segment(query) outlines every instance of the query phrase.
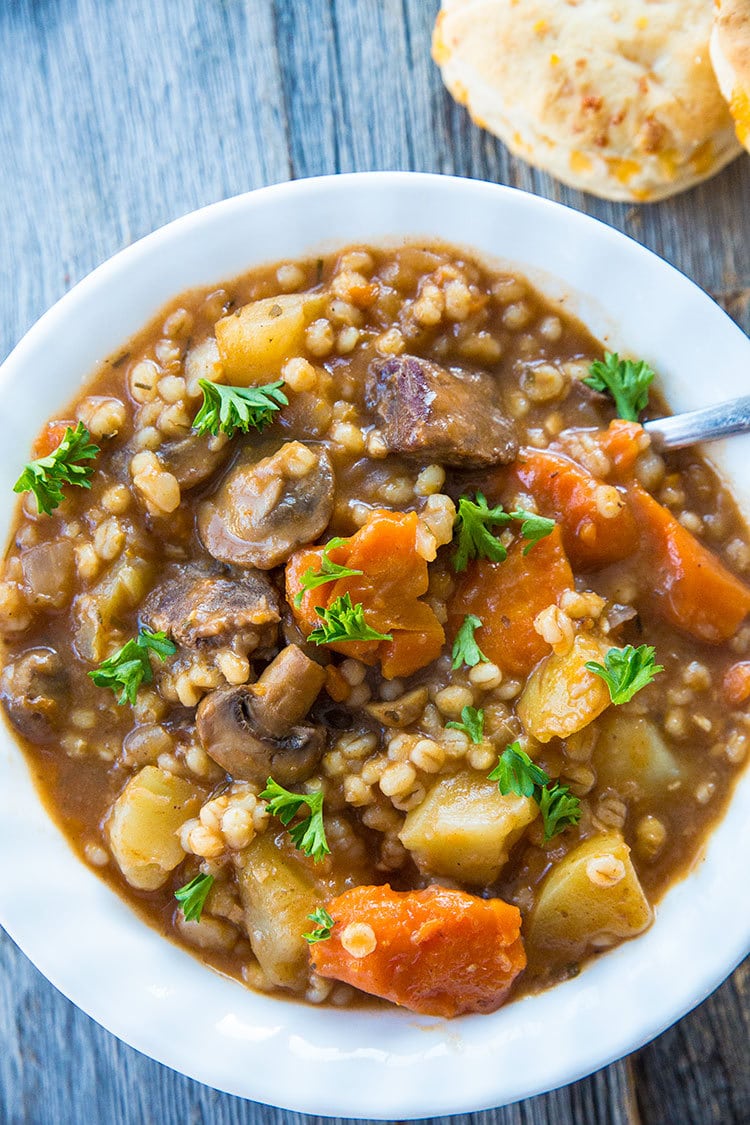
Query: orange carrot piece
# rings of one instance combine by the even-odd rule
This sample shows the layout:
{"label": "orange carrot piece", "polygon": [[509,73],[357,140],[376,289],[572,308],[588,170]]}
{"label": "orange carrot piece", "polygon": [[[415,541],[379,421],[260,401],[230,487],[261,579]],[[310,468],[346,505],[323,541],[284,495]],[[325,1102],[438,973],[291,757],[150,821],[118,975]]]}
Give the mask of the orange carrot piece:
{"label": "orange carrot piece", "polygon": [[38,459],[48,456],[58,447],[64,436],[67,428],[75,429],[77,424],[74,420],[49,421],[36,439],[32,450],[33,458]]}
{"label": "orange carrot piece", "polygon": [[[541,514],[555,519],[561,526],[565,550],[576,571],[598,569],[626,558],[636,551],[638,543],[638,530],[623,493],[602,482],[564,455],[543,450],[523,449],[518,460],[504,476],[503,493],[525,491],[533,497]],[[612,502],[617,500],[618,494],[622,503],[611,512]]]}
{"label": "orange carrot piece", "polygon": [[730,638],[750,611],[750,589],[736,577],[663,506],[636,483],[629,488],[629,505],[638,523],[643,545],[643,573],[648,588],[644,599],[660,617],[680,630],[704,642],[718,644]]}
{"label": "orange carrot piece", "polygon": [[538,613],[557,600],[563,591],[574,587],[573,574],[564,550],[559,528],[555,528],[550,535],[536,543],[528,554],[524,555],[525,541],[519,540],[510,547],[507,558],[500,563],[483,559],[471,564],[449,603],[449,635],[454,637],[468,613],[479,617],[483,624],[475,633],[480,649],[506,673],[526,677],[540,659],[549,654],[549,646],[534,629],[533,622]]}
{"label": "orange carrot piece", "polygon": [[445,640],[444,630],[430,607],[419,599],[428,591],[427,563],[417,550],[418,516],[414,513],[374,511],[362,528],[342,546],[329,551],[330,561],[364,572],[359,576],[344,578],[304,593],[298,608],[294,601],[306,569],[320,572],[323,548],[306,548],[293,554],[287,565],[286,576],[287,599],[300,627],[306,635],[320,622],[315,607],[327,608],[336,598],[348,593],[353,604],[362,603],[366,622],[376,631],[393,636],[391,641],[340,642],[327,647],[372,665],[379,661],[385,678],[406,676],[427,665],[440,654]]}
{"label": "orange carrot piece", "polygon": [[351,691],[351,687],[344,678],[341,672],[333,665],[328,665],[325,670],[326,678],[325,687],[326,691],[330,698],[336,702],[344,702],[348,697]]}
{"label": "orange carrot piece", "polygon": [[643,428],[640,424],[617,418],[612,421],[607,430],[601,432],[597,437],[598,444],[607,455],[612,463],[615,476],[621,480],[632,477],[633,470],[638,456],[649,446],[649,440]]}
{"label": "orange carrot piece", "polygon": [[[310,954],[314,970],[321,976],[349,983],[358,989],[422,1014],[450,1017],[469,1012],[492,1012],[503,1004],[516,977],[527,963],[520,931],[521,919],[518,909],[499,899],[485,900],[458,890],[433,885],[421,891],[396,892],[388,886],[355,886],[326,905],[335,923],[331,938],[311,945]],[[370,932],[359,933],[352,927],[369,927]],[[376,945],[367,953],[373,935]]]}
{"label": "orange carrot piece", "polygon": [[722,687],[723,696],[730,706],[740,706],[750,698],[750,661],[741,661],[730,666],[724,675]]}

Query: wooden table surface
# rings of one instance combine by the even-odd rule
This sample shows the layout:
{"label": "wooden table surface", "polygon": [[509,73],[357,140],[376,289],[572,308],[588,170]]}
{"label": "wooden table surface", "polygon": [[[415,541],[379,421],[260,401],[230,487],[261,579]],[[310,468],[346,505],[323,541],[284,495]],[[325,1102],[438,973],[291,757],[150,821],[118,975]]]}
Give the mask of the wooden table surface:
{"label": "wooden table surface", "polygon": [[[428,51],[436,0],[0,0],[0,359],[64,291],[121,247],[185,212],[227,196],[289,178],[352,170],[411,169],[464,175],[522,187],[595,215],[650,246],[711,292],[747,331],[750,327],[750,159],[743,157],[706,185],[657,206],[612,205],[567,189],[513,158],[490,136],[478,130],[445,93]],[[0,930],[0,1124],[17,1125],[189,1123],[193,1125],[265,1125],[285,1121],[303,1125],[320,1120],[243,1102],[177,1075],[122,1044],[61,998]],[[460,1118],[462,1125],[634,1125],[726,1125],[750,1122],[749,961],[708,1000],[648,1047],[574,1086],[515,1106]]]}

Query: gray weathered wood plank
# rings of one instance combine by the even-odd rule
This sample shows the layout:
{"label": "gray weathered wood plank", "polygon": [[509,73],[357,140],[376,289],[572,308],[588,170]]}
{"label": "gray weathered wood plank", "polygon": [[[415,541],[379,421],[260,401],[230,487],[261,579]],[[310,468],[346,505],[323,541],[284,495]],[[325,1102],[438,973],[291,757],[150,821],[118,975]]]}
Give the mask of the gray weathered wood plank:
{"label": "gray weathered wood plank", "polygon": [[[600,201],[569,190],[513,158],[494,139],[476,129],[444,92],[428,50],[438,0],[180,0],[10,0],[0,6],[0,357],[5,355],[30,324],[71,285],[123,245],[196,206],[287,177],[381,168],[409,168],[485,178],[531,190],[599,217],[656,250],[716,295],[743,327],[750,330],[750,245],[746,218],[750,187],[750,161],[741,159],[705,186],[656,207],[637,208]],[[165,1122],[314,1125],[320,1119],[271,1110],[211,1091],[144,1058],[102,1031],[47,984],[5,935],[0,934],[0,1122],[10,1125],[64,1125],[86,1121],[144,1125]],[[454,1120],[469,1125],[648,1125],[750,1121],[750,1071],[746,1054],[750,1001],[747,964],[696,1012],[633,1057],[573,1086],[513,1107]]]}

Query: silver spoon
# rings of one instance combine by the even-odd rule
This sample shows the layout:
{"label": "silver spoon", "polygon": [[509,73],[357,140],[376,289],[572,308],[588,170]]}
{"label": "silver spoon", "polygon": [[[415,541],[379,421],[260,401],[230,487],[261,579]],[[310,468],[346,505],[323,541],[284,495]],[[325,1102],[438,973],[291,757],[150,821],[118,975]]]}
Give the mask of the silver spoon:
{"label": "silver spoon", "polygon": [[658,451],[681,448],[700,442],[705,442],[750,431],[750,395],[702,409],[648,421],[643,427],[651,436],[653,447]]}

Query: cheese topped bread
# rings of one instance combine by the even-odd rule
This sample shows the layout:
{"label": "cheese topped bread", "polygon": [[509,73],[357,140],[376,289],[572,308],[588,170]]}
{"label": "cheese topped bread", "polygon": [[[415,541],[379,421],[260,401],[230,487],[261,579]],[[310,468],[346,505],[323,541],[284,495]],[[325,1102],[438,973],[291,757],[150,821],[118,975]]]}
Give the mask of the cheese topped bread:
{"label": "cheese topped bread", "polygon": [[657,200],[686,189],[718,171],[740,151],[731,118],[708,56],[713,12],[709,0],[526,0],[444,0],[433,35],[433,56],[453,97],[466,106],[475,122],[496,134],[517,155],[572,186],[609,199],[643,202]]}

